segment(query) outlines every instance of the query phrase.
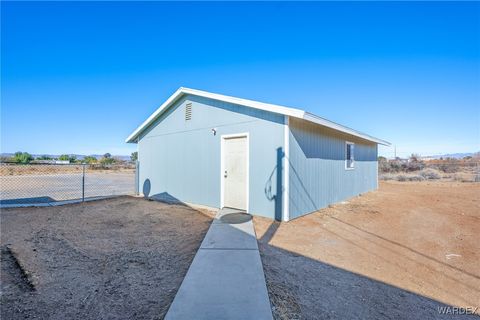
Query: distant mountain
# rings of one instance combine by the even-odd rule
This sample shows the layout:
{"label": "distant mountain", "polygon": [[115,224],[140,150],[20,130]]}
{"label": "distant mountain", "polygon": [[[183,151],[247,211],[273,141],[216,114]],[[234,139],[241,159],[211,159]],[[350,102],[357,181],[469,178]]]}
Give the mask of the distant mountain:
{"label": "distant mountain", "polygon": [[[103,156],[104,155],[96,154],[90,155],[72,154],[68,154],[75,156],[77,159],[82,160],[87,156],[92,156],[98,159],[102,158]],[[31,155],[35,158],[42,156],[47,156],[51,158],[57,158],[61,155],[59,154],[33,154]],[[112,157],[117,158],[121,160],[127,161],[131,159],[129,155],[112,155]],[[1,153],[0,156],[5,157],[11,157],[15,154],[13,153]]]}
{"label": "distant mountain", "polygon": [[436,155],[426,156],[422,156],[423,159],[437,159],[444,158],[442,159],[448,158],[461,159],[468,156],[474,156],[472,155],[477,154],[480,152],[473,153],[458,153],[446,154]]}

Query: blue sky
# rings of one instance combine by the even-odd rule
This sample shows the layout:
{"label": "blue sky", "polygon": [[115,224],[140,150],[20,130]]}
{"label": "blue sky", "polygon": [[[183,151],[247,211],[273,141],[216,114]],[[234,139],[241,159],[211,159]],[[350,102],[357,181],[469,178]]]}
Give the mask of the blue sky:
{"label": "blue sky", "polygon": [[[305,109],[318,115],[392,142],[402,157],[414,152],[422,155],[479,151],[480,145],[480,3],[418,2],[245,3],[79,2],[1,2],[1,152],[27,151],[31,153],[129,154],[137,146],[124,144],[124,139],[179,87],[183,86]],[[380,148],[380,154],[393,155],[393,148]]]}

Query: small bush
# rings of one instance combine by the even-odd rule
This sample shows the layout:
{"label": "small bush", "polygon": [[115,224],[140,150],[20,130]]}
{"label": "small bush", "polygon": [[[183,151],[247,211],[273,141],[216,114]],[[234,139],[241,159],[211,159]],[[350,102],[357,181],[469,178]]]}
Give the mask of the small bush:
{"label": "small bush", "polygon": [[393,175],[389,174],[381,174],[379,177],[380,180],[386,181],[393,180],[395,177]]}
{"label": "small bush", "polygon": [[379,178],[382,180],[394,180],[402,182],[411,181],[423,181],[426,179],[425,178],[419,175],[398,174],[396,175],[386,174],[388,175],[383,175]]}
{"label": "small bush", "polygon": [[440,179],[441,177],[441,175],[437,170],[428,168],[429,169],[425,169],[420,172],[419,175],[425,179],[429,180]]}
{"label": "small bush", "polygon": [[459,166],[457,164],[453,163],[442,163],[438,165],[437,164],[438,169],[446,173],[454,173],[458,171],[459,170]]}
{"label": "small bush", "polygon": [[426,179],[423,176],[419,175],[412,175],[414,176],[409,176],[408,179],[410,181],[423,181]]}
{"label": "small bush", "polygon": [[391,172],[392,170],[390,163],[391,162],[385,161],[379,161],[378,166],[379,166],[379,170],[382,174],[383,173]]}
{"label": "small bush", "polygon": [[410,162],[406,163],[406,167],[405,170],[409,172],[422,170],[425,166],[425,165],[423,162],[419,161],[408,161]]}
{"label": "small bush", "polygon": [[100,164],[104,167],[108,167],[115,163],[116,160],[114,158],[108,157],[104,157],[99,160]]}
{"label": "small bush", "polygon": [[475,181],[476,178],[473,177],[468,174],[464,173],[457,173],[455,174],[454,174],[453,178],[455,181],[464,182],[471,182]]}

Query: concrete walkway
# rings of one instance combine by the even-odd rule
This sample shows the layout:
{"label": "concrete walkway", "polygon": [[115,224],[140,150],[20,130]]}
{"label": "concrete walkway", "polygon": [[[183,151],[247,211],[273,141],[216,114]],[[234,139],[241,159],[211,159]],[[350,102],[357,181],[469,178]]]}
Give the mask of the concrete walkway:
{"label": "concrete walkway", "polygon": [[252,221],[250,216],[233,209],[221,209],[212,223],[197,253],[165,318],[169,320],[188,319],[273,319],[261,261]]}

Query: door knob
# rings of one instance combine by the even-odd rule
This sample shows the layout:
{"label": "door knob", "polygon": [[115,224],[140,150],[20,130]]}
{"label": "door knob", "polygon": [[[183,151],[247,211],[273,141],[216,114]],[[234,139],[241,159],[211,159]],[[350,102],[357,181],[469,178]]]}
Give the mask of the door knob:
{"label": "door knob", "polygon": [[224,174],[224,178],[227,178],[227,170],[225,170]]}

